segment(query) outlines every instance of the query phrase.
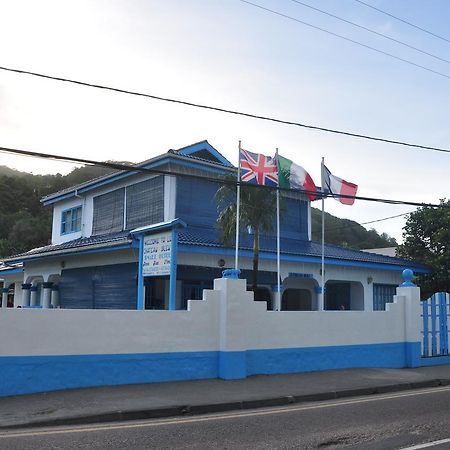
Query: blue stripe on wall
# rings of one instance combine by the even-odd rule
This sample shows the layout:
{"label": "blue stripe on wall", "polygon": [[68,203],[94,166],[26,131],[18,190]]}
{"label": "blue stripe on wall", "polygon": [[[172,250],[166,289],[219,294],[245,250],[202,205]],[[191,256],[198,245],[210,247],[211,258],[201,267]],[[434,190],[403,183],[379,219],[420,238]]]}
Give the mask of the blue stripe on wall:
{"label": "blue stripe on wall", "polygon": [[420,358],[420,366],[431,366],[442,365],[446,365],[450,364],[450,355],[446,355],[444,356],[424,357]]}
{"label": "blue stripe on wall", "polygon": [[425,358],[420,359],[420,342],[401,343],[396,343],[300,348],[254,350],[222,352],[185,352],[138,354],[97,355],[29,356],[14,356],[0,357],[0,371],[3,380],[0,386],[0,396],[5,396],[93,386],[147,383],[218,378],[227,379],[237,379],[259,374],[277,374],[363,367],[396,368],[426,365]]}
{"label": "blue stripe on wall", "polygon": [[317,371],[324,370],[363,367],[399,368],[408,366],[407,356],[409,343],[395,343],[339,346],[330,346],[303,348],[296,348],[265,350],[247,350],[247,375],[264,374],[274,374]]}
{"label": "blue stripe on wall", "polygon": [[2,378],[0,385],[0,396],[7,396],[82,387],[111,385],[149,383],[158,382],[216,378],[218,371],[218,352],[186,352],[139,354],[95,355],[31,356],[20,357],[16,356],[0,357],[0,371]]}

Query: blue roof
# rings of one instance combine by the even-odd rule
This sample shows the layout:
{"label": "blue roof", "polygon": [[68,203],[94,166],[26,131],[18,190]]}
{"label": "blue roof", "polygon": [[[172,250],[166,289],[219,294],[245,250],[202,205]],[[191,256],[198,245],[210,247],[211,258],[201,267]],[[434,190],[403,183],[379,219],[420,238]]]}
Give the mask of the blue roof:
{"label": "blue roof", "polygon": [[16,261],[21,261],[31,257],[48,256],[49,253],[56,254],[65,252],[66,250],[87,248],[95,246],[110,247],[118,244],[119,243],[128,243],[131,245],[132,240],[129,231],[122,231],[116,233],[80,238],[59,244],[51,245],[46,246],[30,250],[30,251],[5,258],[5,261],[9,262]]}
{"label": "blue roof", "polygon": [[[134,165],[134,167],[146,169],[154,169],[175,160],[181,164],[183,160],[187,163],[213,171],[217,171],[221,173],[228,170],[234,169],[234,167],[230,162],[205,140],[177,150],[172,150],[140,163]],[[64,199],[71,198],[77,194],[81,194],[113,182],[136,175],[138,172],[126,170],[118,170],[110,173],[48,195],[42,198],[41,201],[44,205],[48,205]]]}
{"label": "blue roof", "polygon": [[[415,270],[423,272],[429,272],[430,268],[424,265],[400,258],[386,256],[342,247],[330,244],[325,244],[324,248],[325,258],[327,259],[347,261],[352,266],[351,262],[392,265],[401,268],[409,267]],[[179,245],[223,248],[218,231],[207,228],[188,227],[178,233],[179,239],[178,241]],[[281,238],[280,247],[280,254],[285,255],[316,258],[321,258],[322,252],[322,247],[320,242],[299,240],[286,238]],[[276,236],[262,236],[260,239],[260,252],[276,253]],[[241,233],[239,249],[252,251],[253,247],[253,239],[251,235]]]}
{"label": "blue roof", "polygon": [[[131,247],[133,239],[130,231],[122,231],[115,233],[81,238],[59,244],[47,246],[31,250],[28,252],[6,258],[5,261],[12,262],[48,256],[54,256],[65,253],[72,249],[78,251],[89,250],[96,247],[109,248],[122,244]],[[329,261],[344,261],[348,266],[365,264],[366,265],[385,265],[386,269],[398,267],[399,270],[407,267],[419,272],[430,272],[430,267],[400,258],[396,258],[342,247],[325,243],[325,258]],[[217,253],[231,250],[231,248],[226,248],[221,243],[219,231],[208,227],[203,228],[197,227],[189,227],[178,230],[178,245],[202,249],[215,248]],[[322,251],[320,242],[281,238],[280,251],[283,259],[294,257],[300,260],[306,258],[310,261],[316,263],[320,260]],[[260,241],[260,251],[263,257],[265,253],[276,253],[276,236],[261,236]],[[251,235],[241,233],[239,248],[244,251],[253,251],[253,240]]]}

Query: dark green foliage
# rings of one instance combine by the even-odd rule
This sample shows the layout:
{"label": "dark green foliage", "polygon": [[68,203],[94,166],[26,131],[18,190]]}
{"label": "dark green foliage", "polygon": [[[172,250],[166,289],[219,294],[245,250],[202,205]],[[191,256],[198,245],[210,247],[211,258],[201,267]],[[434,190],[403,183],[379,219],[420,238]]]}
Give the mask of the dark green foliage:
{"label": "dark green foliage", "polygon": [[[373,229],[367,230],[357,222],[345,219],[338,218],[328,213],[325,213],[325,239],[326,243],[333,244],[356,249],[367,249],[389,247],[395,247],[397,244],[396,240],[385,233],[379,234]],[[312,229],[312,239],[316,241],[321,241],[321,226],[322,228],[321,210],[312,207],[311,211]]]}
{"label": "dark green foliage", "polygon": [[428,265],[433,269],[433,273],[420,276],[416,283],[421,287],[422,299],[427,298],[434,293],[442,291],[450,292],[450,200],[444,200],[441,200],[442,208],[423,207],[410,214],[404,229],[404,244],[400,245],[398,251],[399,255],[408,259],[419,261]]}
{"label": "dark green foliage", "polygon": [[[4,166],[0,166],[0,258],[24,252],[34,248],[49,244],[51,235],[52,207],[44,208],[40,202],[42,197],[66,188],[106,174],[113,170],[101,167],[86,166],[75,169],[66,176],[60,174],[52,175],[35,175],[14,170]],[[132,164],[127,162],[121,162],[118,164]]]}

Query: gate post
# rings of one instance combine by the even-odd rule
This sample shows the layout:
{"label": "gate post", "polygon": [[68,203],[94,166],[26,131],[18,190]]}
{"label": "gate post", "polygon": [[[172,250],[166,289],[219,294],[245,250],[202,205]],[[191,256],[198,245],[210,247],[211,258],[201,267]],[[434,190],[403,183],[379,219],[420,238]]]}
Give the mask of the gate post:
{"label": "gate post", "polygon": [[406,363],[407,367],[420,367],[421,347],[421,326],[420,322],[421,318],[420,297],[420,288],[415,285],[412,281],[414,275],[411,269],[405,269],[402,274],[404,281],[397,289],[397,296],[401,296],[405,298],[404,305],[405,342],[406,350],[405,348]]}

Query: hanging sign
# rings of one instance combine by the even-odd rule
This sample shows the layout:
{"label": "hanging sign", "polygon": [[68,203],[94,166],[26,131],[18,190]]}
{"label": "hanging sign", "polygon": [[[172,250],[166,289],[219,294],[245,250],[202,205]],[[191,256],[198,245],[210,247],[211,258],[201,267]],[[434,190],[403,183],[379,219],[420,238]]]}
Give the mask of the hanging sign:
{"label": "hanging sign", "polygon": [[172,232],[165,232],[156,234],[144,236],[143,249],[143,276],[163,276],[170,275],[171,269]]}

